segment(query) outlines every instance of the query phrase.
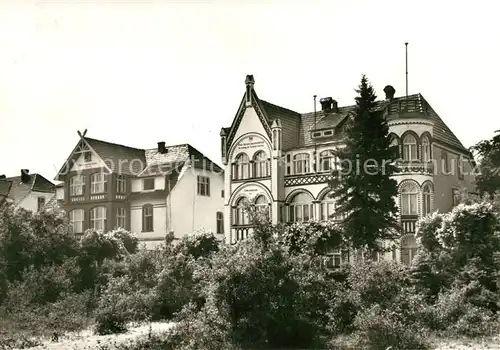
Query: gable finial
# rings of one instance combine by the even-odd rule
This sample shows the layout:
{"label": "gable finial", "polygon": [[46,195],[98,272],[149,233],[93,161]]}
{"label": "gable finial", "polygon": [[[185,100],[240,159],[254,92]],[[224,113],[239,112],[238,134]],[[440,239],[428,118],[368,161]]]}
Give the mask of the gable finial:
{"label": "gable finial", "polygon": [[252,102],[252,92],[255,81],[253,75],[247,75],[245,80],[246,88],[246,104],[247,106],[251,106]]}
{"label": "gable finial", "polygon": [[83,133],[82,137],[86,137],[85,136],[87,132],[87,129],[85,129]]}

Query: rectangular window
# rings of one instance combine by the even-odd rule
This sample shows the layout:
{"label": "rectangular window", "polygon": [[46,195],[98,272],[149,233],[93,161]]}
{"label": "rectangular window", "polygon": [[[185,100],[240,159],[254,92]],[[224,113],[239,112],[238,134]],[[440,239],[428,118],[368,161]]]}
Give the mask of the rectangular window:
{"label": "rectangular window", "polygon": [[117,193],[126,193],[126,180],[125,176],[121,175],[118,175],[116,179],[117,190],[116,188]]}
{"label": "rectangular window", "polygon": [[289,154],[287,155],[286,156],[286,175],[291,175],[291,155]]}
{"label": "rectangular window", "polygon": [[154,230],[153,210],[153,206],[151,205],[147,205],[143,207],[143,232],[153,232]]}
{"label": "rectangular window", "polygon": [[224,229],[223,214],[222,212],[217,212],[216,215],[216,226],[217,234],[222,234],[224,233]]}
{"label": "rectangular window", "polygon": [[458,156],[457,161],[457,171],[459,181],[464,179],[464,168],[463,170],[464,164],[461,156]]}
{"label": "rectangular window", "polygon": [[70,196],[79,196],[84,195],[85,177],[82,175],[77,175],[70,178],[70,186],[69,188]]}
{"label": "rectangular window", "polygon": [[126,229],[126,209],[122,207],[121,208],[117,208],[116,225],[117,228],[121,228]]}
{"label": "rectangular window", "polygon": [[37,211],[40,211],[45,205],[45,197],[38,197],[37,200]]}
{"label": "rectangular window", "polygon": [[224,190],[221,190],[221,198],[224,198]]}
{"label": "rectangular window", "polygon": [[96,173],[98,174],[93,174],[91,177],[91,192],[92,194],[105,193],[106,191],[106,175],[102,173]]}
{"label": "rectangular window", "polygon": [[441,165],[442,169],[445,173],[449,173],[449,169],[448,156],[447,152],[444,150],[442,150],[441,157]]}
{"label": "rectangular window", "polygon": [[87,162],[91,162],[92,160],[92,153],[90,151],[86,151],[85,153],[84,151],[84,161]]}
{"label": "rectangular window", "polygon": [[460,202],[460,193],[458,189],[453,189],[452,192],[452,198],[453,206],[457,206]]}
{"label": "rectangular window", "polygon": [[198,195],[205,196],[210,196],[210,181],[209,177],[201,176],[197,176],[197,191]]}
{"label": "rectangular window", "polygon": [[321,203],[321,220],[323,221],[327,221],[332,219],[332,217],[331,217],[335,212],[335,203],[333,202],[323,202],[325,203]]}
{"label": "rectangular window", "polygon": [[98,208],[93,208],[90,212],[90,227],[92,230],[105,232],[106,228],[106,208],[104,207],[96,207]]}
{"label": "rectangular window", "polygon": [[143,190],[153,190],[155,189],[155,185],[154,178],[149,178],[147,179],[143,179]]}
{"label": "rectangular window", "polygon": [[84,210],[82,209],[74,209],[76,210],[72,210],[69,214],[69,219],[70,223],[73,233],[83,233],[84,212]]}

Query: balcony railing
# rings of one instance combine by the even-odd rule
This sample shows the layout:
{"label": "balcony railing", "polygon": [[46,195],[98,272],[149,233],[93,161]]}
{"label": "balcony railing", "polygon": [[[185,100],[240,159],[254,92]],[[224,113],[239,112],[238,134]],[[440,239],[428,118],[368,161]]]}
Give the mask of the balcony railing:
{"label": "balcony railing", "polygon": [[92,200],[102,200],[107,198],[107,195],[105,194],[93,194],[95,195],[91,195],[90,198]]}
{"label": "balcony railing", "polygon": [[417,96],[412,96],[407,99],[403,98],[398,99],[390,103],[388,107],[388,115],[394,114],[405,113],[425,113],[425,107],[423,101]]}
{"label": "balcony railing", "polygon": [[402,229],[404,234],[415,234],[416,230],[416,223],[418,219],[418,216],[402,216],[401,219],[401,223]]}
{"label": "balcony railing", "polygon": [[71,196],[70,198],[71,202],[81,202],[85,200],[85,197],[83,196]]}
{"label": "balcony railing", "polygon": [[245,239],[249,237],[249,236],[253,231],[253,227],[251,226],[241,226],[239,227],[233,227],[232,230],[232,242],[233,244]]}

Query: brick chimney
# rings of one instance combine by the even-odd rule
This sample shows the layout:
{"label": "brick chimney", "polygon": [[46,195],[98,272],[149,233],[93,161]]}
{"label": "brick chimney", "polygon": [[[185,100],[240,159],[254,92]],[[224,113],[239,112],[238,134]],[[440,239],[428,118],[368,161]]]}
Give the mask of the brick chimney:
{"label": "brick chimney", "polygon": [[29,169],[21,169],[21,179],[22,183],[26,183],[30,182],[31,178],[31,175],[29,173]]}
{"label": "brick chimney", "polygon": [[158,153],[165,154],[163,153],[167,153],[166,145],[165,142],[161,141],[163,142],[158,142]]}
{"label": "brick chimney", "polygon": [[320,102],[322,107],[322,111],[328,112],[331,111],[332,107],[332,103],[333,101],[332,97],[326,97],[321,99],[320,98]]}
{"label": "brick chimney", "polygon": [[391,100],[393,100],[395,95],[395,89],[391,85],[387,85],[383,90],[386,96],[386,99]]}
{"label": "brick chimney", "polygon": [[322,111],[326,112],[330,112],[337,113],[338,111],[338,102],[331,97],[326,97],[321,99],[320,98],[320,102],[322,107]]}

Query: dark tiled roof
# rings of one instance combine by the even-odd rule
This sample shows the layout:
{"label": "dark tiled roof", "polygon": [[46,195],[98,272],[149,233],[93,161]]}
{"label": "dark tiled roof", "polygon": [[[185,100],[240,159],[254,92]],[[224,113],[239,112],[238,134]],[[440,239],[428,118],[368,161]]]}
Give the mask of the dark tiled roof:
{"label": "dark tiled roof", "polygon": [[218,171],[222,170],[217,164],[213,162],[196,149],[188,144],[166,146],[166,153],[160,153],[157,148],[144,150],[109,142],[85,137],[85,139],[94,150],[105,162],[110,168],[112,172],[119,174],[137,176],[154,176],[164,174],[166,175],[171,172],[179,172],[180,170],[188,160],[194,161],[197,168],[202,168],[205,160],[205,168],[210,170],[213,165],[214,170]]}
{"label": "dark tiled roof", "polygon": [[35,174],[30,174],[30,180],[24,184],[21,180],[21,176],[9,177],[2,181],[11,183],[10,190],[8,196],[14,203],[18,203],[26,197],[29,193],[33,191],[37,192],[54,193],[55,191],[55,185],[51,182],[39,174],[33,173]]}
{"label": "dark tiled roof", "polygon": [[0,179],[0,197],[7,197],[10,191],[12,183],[11,181],[7,181],[6,179],[2,179],[1,181]]}
{"label": "dark tiled roof", "polygon": [[107,164],[110,168],[112,172],[114,172],[126,175],[136,175],[142,172],[147,166],[144,150],[130,147],[109,142],[85,137],[85,139],[89,144]]}
{"label": "dark tiled roof", "polygon": [[[433,133],[436,140],[447,145],[464,152],[468,152],[463,145],[420,93],[408,96],[408,100],[404,97],[399,97],[391,101],[387,100],[380,100],[375,102],[375,110],[387,113],[389,120],[404,118],[404,114],[398,114],[406,106],[410,113],[415,112],[422,113],[422,117],[427,118],[434,123]],[[271,124],[274,119],[280,119],[282,124],[283,134],[283,149],[288,150],[298,147],[306,147],[314,144],[311,135],[311,130],[315,129],[315,119],[314,112],[310,112],[301,114],[279,106],[275,105],[263,100],[259,100]],[[342,123],[349,114],[355,112],[355,105],[339,108],[337,113],[325,113],[322,111],[316,111],[316,129],[336,128]],[[333,139],[338,139],[342,135],[338,135]]]}

